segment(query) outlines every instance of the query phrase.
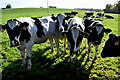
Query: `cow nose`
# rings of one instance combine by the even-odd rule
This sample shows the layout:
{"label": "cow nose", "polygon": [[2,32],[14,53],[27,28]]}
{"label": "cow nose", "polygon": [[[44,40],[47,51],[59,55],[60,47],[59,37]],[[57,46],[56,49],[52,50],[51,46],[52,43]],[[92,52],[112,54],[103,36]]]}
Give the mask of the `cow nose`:
{"label": "cow nose", "polygon": [[19,46],[19,42],[17,41],[13,41],[15,40],[11,41],[11,46],[9,47],[12,47]]}
{"label": "cow nose", "polygon": [[76,53],[78,51],[73,51],[73,53]]}
{"label": "cow nose", "polygon": [[95,45],[98,45],[98,41],[95,41]]}
{"label": "cow nose", "polygon": [[62,32],[63,30],[64,29],[60,28],[59,31]]}
{"label": "cow nose", "polygon": [[11,41],[12,46],[15,46],[15,41]]}

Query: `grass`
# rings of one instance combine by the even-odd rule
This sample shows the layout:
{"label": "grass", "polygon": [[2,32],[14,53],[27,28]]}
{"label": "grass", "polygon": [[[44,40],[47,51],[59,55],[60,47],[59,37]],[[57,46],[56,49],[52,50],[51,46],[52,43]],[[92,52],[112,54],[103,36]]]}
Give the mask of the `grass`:
{"label": "grass", "polygon": [[[98,51],[98,56],[97,60],[94,59],[95,51],[93,46],[92,45],[91,61],[87,61],[88,51],[88,46],[84,50],[84,45],[85,41],[83,40],[81,48],[80,47],[81,55],[79,52],[79,56],[78,59],[79,59],[78,63],[69,64],[69,50],[67,50],[67,54],[64,54],[63,49],[63,44],[60,45],[60,57],[56,57],[57,50],[55,45],[54,51],[55,50],[53,53],[49,53],[51,52],[51,47],[49,41],[46,42],[41,44],[35,44],[32,49],[32,69],[29,71],[26,70],[27,64],[25,67],[21,67],[22,58],[20,54],[20,53],[16,47],[11,48],[9,47],[10,45],[8,36],[6,31],[2,32],[0,32],[1,36],[0,45],[3,47],[0,47],[0,54],[1,52],[0,59],[0,68],[1,66],[0,71],[2,74],[2,80],[15,80],[19,79],[23,80],[27,80],[36,79],[34,80],[46,79],[57,80],[55,79],[62,80],[62,79],[69,80],[86,80],[90,79],[95,80],[101,79],[100,80],[104,79],[115,80],[119,80],[120,78],[120,57],[112,57],[102,58],[101,56],[101,52],[107,39],[108,39],[108,35],[105,34],[101,44]],[[81,17],[82,17],[86,14],[83,13],[87,12],[83,10],[63,9],[57,9],[37,8],[20,8],[18,9],[8,9],[0,10],[2,17],[0,15],[0,24],[5,24],[9,19],[23,17],[31,17],[50,16],[54,13],[56,15],[60,13],[75,11],[77,11],[80,13],[76,16]],[[115,19],[106,19],[106,18],[102,21],[101,21],[105,27],[105,28],[109,28],[112,29],[112,33],[116,33],[114,34],[118,35],[118,24],[119,17],[118,19],[118,14],[108,14],[115,17]]]}

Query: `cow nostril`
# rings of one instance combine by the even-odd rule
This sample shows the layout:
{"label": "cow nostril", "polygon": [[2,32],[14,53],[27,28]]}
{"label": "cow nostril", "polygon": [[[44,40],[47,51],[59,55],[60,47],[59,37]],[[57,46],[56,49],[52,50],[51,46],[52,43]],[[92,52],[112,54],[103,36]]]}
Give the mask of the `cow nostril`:
{"label": "cow nostril", "polygon": [[11,43],[14,47],[15,45],[15,41],[11,41]]}
{"label": "cow nostril", "polygon": [[95,41],[95,45],[99,44],[98,43],[98,41]]}
{"label": "cow nostril", "polygon": [[73,51],[73,53],[76,53],[76,51]]}
{"label": "cow nostril", "polygon": [[60,32],[64,31],[62,30],[64,29],[59,29]]}

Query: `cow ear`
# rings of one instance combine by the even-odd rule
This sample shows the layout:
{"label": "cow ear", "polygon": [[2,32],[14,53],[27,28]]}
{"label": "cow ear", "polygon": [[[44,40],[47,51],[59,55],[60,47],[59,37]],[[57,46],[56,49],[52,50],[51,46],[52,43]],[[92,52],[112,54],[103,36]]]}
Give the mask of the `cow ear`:
{"label": "cow ear", "polygon": [[30,25],[26,22],[22,23],[21,22],[20,26],[22,30],[27,30],[27,27]]}
{"label": "cow ear", "polygon": [[93,32],[93,28],[91,27],[88,28],[89,33],[92,33]]}
{"label": "cow ear", "polygon": [[4,25],[0,24],[0,30],[3,32],[6,28],[7,30],[7,24]]}
{"label": "cow ear", "polygon": [[108,32],[109,34],[112,30],[108,28],[109,29],[104,29],[104,31],[108,36]]}
{"label": "cow ear", "polygon": [[90,35],[88,33],[84,32],[82,34],[84,38],[86,38]]}
{"label": "cow ear", "polygon": [[110,35],[109,33],[109,38],[112,38],[116,36],[115,34],[111,33]]}
{"label": "cow ear", "polygon": [[56,19],[57,19],[55,15],[53,13],[51,18],[53,19],[54,22]]}
{"label": "cow ear", "polygon": [[66,19],[64,20],[67,20],[74,17],[68,16],[64,18]]}

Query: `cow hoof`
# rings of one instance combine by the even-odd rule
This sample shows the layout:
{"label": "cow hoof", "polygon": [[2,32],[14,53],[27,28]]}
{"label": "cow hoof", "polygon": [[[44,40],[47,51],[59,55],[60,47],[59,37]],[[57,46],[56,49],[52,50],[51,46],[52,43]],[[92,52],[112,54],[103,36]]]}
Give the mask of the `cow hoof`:
{"label": "cow hoof", "polygon": [[95,61],[97,58],[97,56],[95,56]]}
{"label": "cow hoof", "polygon": [[49,53],[53,53],[54,51],[53,50]]}
{"label": "cow hoof", "polygon": [[75,63],[77,64],[78,63],[78,59],[74,61],[76,62]]}
{"label": "cow hoof", "polygon": [[70,61],[70,64],[73,64],[73,61]]}
{"label": "cow hoof", "polygon": [[60,53],[57,53],[58,58],[60,55]]}
{"label": "cow hoof", "polygon": [[27,70],[30,71],[31,69],[30,65],[29,67],[28,65]]}
{"label": "cow hoof", "polygon": [[91,61],[89,57],[88,56],[87,61]]}
{"label": "cow hoof", "polygon": [[66,51],[64,51],[64,54],[66,54]]}
{"label": "cow hoof", "polygon": [[21,67],[24,67],[25,65],[26,64],[21,64]]}
{"label": "cow hoof", "polygon": [[68,46],[66,49],[69,50]]}

